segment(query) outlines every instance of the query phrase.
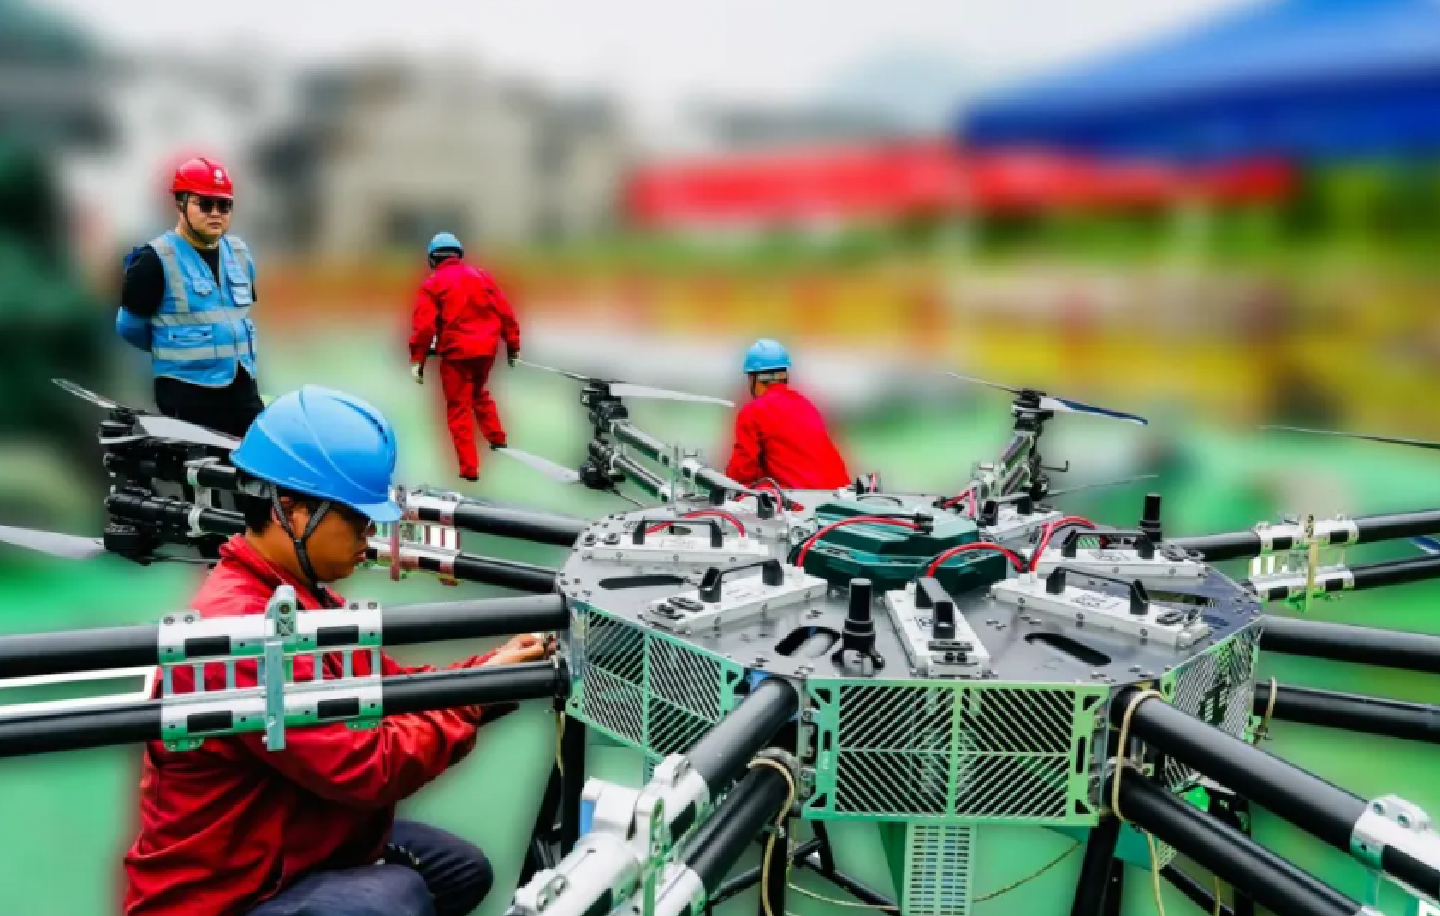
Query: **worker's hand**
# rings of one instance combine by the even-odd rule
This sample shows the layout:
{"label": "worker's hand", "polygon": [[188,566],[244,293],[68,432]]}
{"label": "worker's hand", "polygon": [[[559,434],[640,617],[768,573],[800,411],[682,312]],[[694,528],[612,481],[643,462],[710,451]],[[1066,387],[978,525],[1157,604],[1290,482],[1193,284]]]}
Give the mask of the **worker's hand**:
{"label": "worker's hand", "polygon": [[410,368],[412,377],[413,377],[417,384],[423,384],[424,367],[423,363],[412,363]]}
{"label": "worker's hand", "polygon": [[515,636],[495,652],[484,664],[485,666],[511,664],[538,661],[547,657],[553,653],[555,647],[553,635],[532,633]]}

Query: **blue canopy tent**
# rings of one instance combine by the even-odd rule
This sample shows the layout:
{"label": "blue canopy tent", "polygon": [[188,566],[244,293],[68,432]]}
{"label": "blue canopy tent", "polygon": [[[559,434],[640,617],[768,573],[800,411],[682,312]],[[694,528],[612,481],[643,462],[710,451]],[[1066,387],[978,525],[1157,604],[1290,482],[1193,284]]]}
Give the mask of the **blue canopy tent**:
{"label": "blue canopy tent", "polygon": [[1275,157],[1304,162],[1379,156],[1428,156],[1440,153],[1440,0],[1277,0],[1244,8],[1173,37],[981,101],[961,120],[961,142],[970,147],[1025,146],[1050,148],[1117,158],[1202,162]]}

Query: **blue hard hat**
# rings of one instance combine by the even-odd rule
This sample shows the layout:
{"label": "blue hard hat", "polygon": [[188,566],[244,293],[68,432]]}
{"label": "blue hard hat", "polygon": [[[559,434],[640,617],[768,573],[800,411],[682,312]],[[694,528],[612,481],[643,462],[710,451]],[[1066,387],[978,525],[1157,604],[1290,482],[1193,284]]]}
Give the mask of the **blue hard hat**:
{"label": "blue hard hat", "polygon": [[788,353],[783,345],[776,341],[762,338],[752,345],[747,352],[744,363],[744,373],[749,374],[789,368],[791,364]]}
{"label": "blue hard hat", "polygon": [[442,250],[452,249],[458,252],[463,256],[464,250],[459,240],[454,234],[447,232],[442,232],[435,235],[429,243],[428,255],[433,256],[437,251]]}
{"label": "blue hard hat", "polygon": [[309,386],[279,397],[261,412],[231,456],[232,465],[253,477],[299,493],[345,505],[378,522],[392,522],[401,518],[401,511],[389,494],[397,457],[397,443],[392,427],[376,409],[358,398],[317,386]]}

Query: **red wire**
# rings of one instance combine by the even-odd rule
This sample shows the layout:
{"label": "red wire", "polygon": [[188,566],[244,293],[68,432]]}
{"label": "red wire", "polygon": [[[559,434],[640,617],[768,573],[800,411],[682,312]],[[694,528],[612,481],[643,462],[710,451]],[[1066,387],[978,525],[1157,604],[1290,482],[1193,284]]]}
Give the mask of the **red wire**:
{"label": "red wire", "polygon": [[1040,559],[1046,550],[1055,531],[1065,524],[1076,524],[1092,529],[1096,528],[1096,524],[1085,518],[1073,516],[1067,516],[1043,526],[1043,534],[1033,554],[1028,569],[1033,572],[1038,566]]}
{"label": "red wire", "polygon": [[931,562],[926,572],[926,576],[933,576],[936,570],[944,562],[962,553],[977,550],[992,550],[1000,553],[1008,559],[1017,572],[1025,572],[1025,563],[1019,556],[1006,548],[991,542],[975,542],[960,545],[948,549]]}
{"label": "red wire", "polygon": [[920,526],[914,522],[895,518],[871,516],[858,516],[840,520],[821,528],[802,545],[797,557],[795,565],[801,568],[811,546],[820,538],[829,532],[849,524],[864,523],[884,524],[918,530]]}
{"label": "red wire", "polygon": [[[716,517],[732,522],[741,537],[746,536],[746,530],[742,522],[732,514],[718,510],[696,510],[685,514],[681,518]],[[676,524],[672,521],[665,521],[646,529],[647,534],[655,533]]]}

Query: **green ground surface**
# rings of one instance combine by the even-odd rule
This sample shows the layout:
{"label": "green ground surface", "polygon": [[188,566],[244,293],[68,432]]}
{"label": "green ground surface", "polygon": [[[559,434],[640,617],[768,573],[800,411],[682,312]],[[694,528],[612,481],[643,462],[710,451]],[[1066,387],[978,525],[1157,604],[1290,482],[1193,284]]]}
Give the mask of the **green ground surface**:
{"label": "green ground surface", "polygon": [[[1157,486],[1139,485],[1069,497],[1067,509],[1118,523],[1134,521],[1145,488],[1165,493],[1168,530],[1199,533],[1244,527],[1302,496],[1320,511],[1375,512],[1440,505],[1440,465],[1423,453],[1325,440],[1268,440],[1188,426],[1168,431],[1182,444],[1186,462]],[[119,857],[133,836],[139,752],[132,747],[0,761],[0,807],[12,829],[0,855],[0,914],[76,916],[114,912],[120,882]],[[404,813],[445,827],[482,845],[496,863],[497,889],[479,912],[487,916],[504,912],[554,752],[554,720],[537,704],[488,728],[475,755],[404,805]],[[0,562],[0,632],[18,632],[153,621],[164,611],[184,606],[201,573],[189,567],[140,568],[105,559],[79,564],[17,557],[7,550]],[[369,397],[393,419],[401,435],[404,479],[459,485],[439,421],[438,391],[410,383],[399,361],[377,362],[372,342],[352,338],[324,348],[305,341],[309,367],[279,357],[264,365],[268,391],[283,391],[310,380]],[[843,432],[856,469],[881,469],[888,487],[948,490],[1005,437],[1005,402],[982,399],[980,411],[892,413],[851,423]],[[1440,786],[1434,779],[1440,748],[1277,723],[1265,748],[1365,797],[1397,792],[1440,815]],[[512,443],[563,462],[577,458],[584,435],[573,382],[516,370],[503,373],[497,384]],[[1284,682],[1440,703],[1440,677],[1267,656],[1260,672]],[[1072,840],[1044,829],[983,828],[975,857],[975,894],[985,896],[1026,876],[1065,850]],[[1434,585],[1413,585],[1321,604],[1310,612],[1318,618],[1438,633]],[[463,487],[467,492],[581,514],[622,509],[615,498],[549,484],[524,467],[489,456],[482,483]],[[1352,861],[1260,811],[1254,831],[1261,840],[1358,900],[1368,899],[1367,875]],[[973,908],[981,916],[1067,913],[1081,859],[1077,852],[1037,879]],[[1076,469],[1115,465],[1135,439],[1129,431],[1078,419],[1047,434],[1053,456],[1070,458]],[[636,403],[637,421],[652,431],[713,451],[724,445],[724,409]],[[877,830],[868,824],[840,824],[832,828],[840,866],[877,887],[891,889]],[[448,589],[422,577],[395,583],[372,571],[346,583],[346,594],[396,603],[487,593],[481,588]],[[592,742],[590,774],[637,785],[642,764],[631,751]],[[465,549],[555,564],[563,552],[470,536]],[[1123,911],[1128,916],[1155,912],[1147,873],[1130,868]],[[465,656],[480,646],[444,644],[395,653],[404,660],[442,661]],[[853,916],[854,910],[793,894],[788,909],[799,916]],[[1416,904],[1387,885],[1378,903],[1386,916],[1412,916]],[[1194,906],[1163,884],[1166,913],[1195,913]],[[756,912],[753,893],[718,909],[722,916]],[[796,873],[796,883],[829,896],[842,895],[811,876]]]}

